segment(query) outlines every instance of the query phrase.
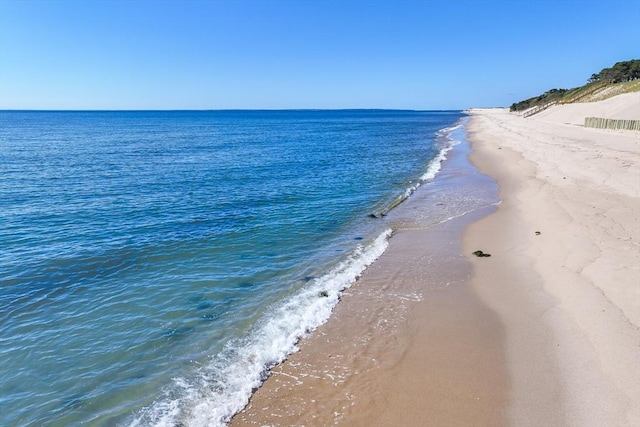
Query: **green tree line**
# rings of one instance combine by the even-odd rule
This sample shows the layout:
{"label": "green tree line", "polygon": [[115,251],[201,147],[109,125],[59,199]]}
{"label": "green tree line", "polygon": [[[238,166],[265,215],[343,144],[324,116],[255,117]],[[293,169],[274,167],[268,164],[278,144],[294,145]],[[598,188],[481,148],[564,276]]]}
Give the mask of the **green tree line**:
{"label": "green tree line", "polygon": [[615,83],[629,81],[640,78],[640,59],[635,60],[625,61],[616,63],[613,67],[603,69],[598,73],[594,74],[589,78],[588,83],[606,80]]}
{"label": "green tree line", "polygon": [[539,105],[543,105],[560,99],[563,95],[569,91],[569,89],[552,89],[538,96],[534,97],[512,104],[509,111],[522,111],[535,106]]}
{"label": "green tree line", "polygon": [[[592,74],[587,81],[587,85],[593,83],[600,82],[617,83],[640,79],[640,59],[618,62],[611,67],[602,69],[599,73]],[[538,96],[534,97],[512,104],[509,111],[522,111],[539,105],[543,105],[551,102],[559,100],[568,92],[574,92],[586,86],[586,85],[579,88],[569,89],[552,89]]]}

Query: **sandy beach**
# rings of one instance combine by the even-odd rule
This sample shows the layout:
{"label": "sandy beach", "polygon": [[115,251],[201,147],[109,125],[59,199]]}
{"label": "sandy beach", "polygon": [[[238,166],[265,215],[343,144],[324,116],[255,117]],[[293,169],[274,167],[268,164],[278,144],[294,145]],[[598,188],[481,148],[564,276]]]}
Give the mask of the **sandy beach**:
{"label": "sandy beach", "polygon": [[496,213],[470,226],[465,235],[464,245],[466,253],[484,242],[496,257],[489,262],[474,259],[475,273],[471,283],[489,307],[497,313],[506,329],[507,357],[511,389],[507,417],[515,425],[633,426],[640,424],[640,259],[640,134],[579,127],[580,116],[640,118],[640,93],[631,93],[597,103],[557,106],[526,120],[502,110],[476,110],[469,129],[474,149],[473,162],[500,182],[502,204]]}
{"label": "sandy beach", "polygon": [[[558,106],[526,119],[502,109],[472,110],[467,130],[473,150],[471,160],[480,170],[498,181],[501,204],[493,211],[476,212],[436,226],[398,228],[385,254],[348,290],[329,321],[300,343],[300,350],[279,366],[230,425],[385,426],[640,426],[640,133],[591,129],[579,125],[586,115],[640,120],[640,92],[595,103]],[[476,249],[492,256],[474,257]]]}

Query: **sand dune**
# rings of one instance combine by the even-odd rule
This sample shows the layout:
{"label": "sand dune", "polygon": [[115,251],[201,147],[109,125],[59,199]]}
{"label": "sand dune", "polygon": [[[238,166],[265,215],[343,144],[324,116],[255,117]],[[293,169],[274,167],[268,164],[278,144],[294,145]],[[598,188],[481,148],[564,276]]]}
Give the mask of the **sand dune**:
{"label": "sand dune", "polygon": [[565,124],[584,125],[584,121],[585,117],[596,117],[613,119],[632,120],[640,120],[640,92],[634,92],[616,96],[603,101],[595,102],[568,104],[555,106],[528,118],[531,120]]}

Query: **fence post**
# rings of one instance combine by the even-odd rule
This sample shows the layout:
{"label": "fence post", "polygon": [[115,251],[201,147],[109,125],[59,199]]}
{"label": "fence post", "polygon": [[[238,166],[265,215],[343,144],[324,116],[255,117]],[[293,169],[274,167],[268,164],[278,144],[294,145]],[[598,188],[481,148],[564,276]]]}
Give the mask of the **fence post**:
{"label": "fence post", "polygon": [[584,127],[597,128],[611,129],[622,130],[633,130],[640,131],[640,120],[626,120],[612,119],[592,117],[585,117]]}

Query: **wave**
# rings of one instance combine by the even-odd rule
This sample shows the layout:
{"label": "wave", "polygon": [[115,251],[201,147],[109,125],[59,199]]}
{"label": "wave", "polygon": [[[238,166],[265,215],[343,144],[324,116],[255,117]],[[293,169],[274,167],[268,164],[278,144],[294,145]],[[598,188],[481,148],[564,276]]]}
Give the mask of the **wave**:
{"label": "wave", "polygon": [[462,141],[453,137],[452,133],[456,130],[464,126],[464,118],[457,122],[454,126],[444,128],[439,130],[435,133],[437,142],[441,148],[434,158],[429,163],[426,171],[416,182],[411,182],[404,192],[396,197],[382,209],[371,214],[370,216],[376,218],[380,218],[387,215],[393,209],[410,197],[423,183],[434,179],[441,169],[443,163],[447,158],[447,153]]}
{"label": "wave", "polygon": [[215,356],[209,364],[188,378],[175,378],[173,385],[165,390],[164,396],[150,406],[142,410],[130,424],[131,427],[146,426],[172,426],[185,424],[192,427],[203,426],[224,426],[234,414],[243,409],[249,401],[251,395],[269,375],[271,368],[285,360],[288,355],[297,351],[297,344],[299,340],[327,321],[342,292],[356,281],[365,269],[386,251],[392,231],[388,228],[366,246],[360,245],[341,262],[326,274],[313,280],[304,288],[288,299],[275,306],[266,317],[259,321],[247,337],[230,341],[220,353]]}

